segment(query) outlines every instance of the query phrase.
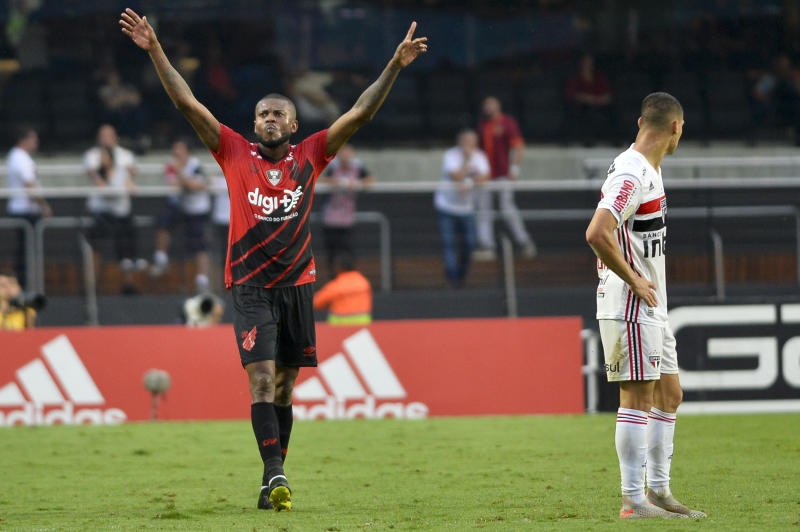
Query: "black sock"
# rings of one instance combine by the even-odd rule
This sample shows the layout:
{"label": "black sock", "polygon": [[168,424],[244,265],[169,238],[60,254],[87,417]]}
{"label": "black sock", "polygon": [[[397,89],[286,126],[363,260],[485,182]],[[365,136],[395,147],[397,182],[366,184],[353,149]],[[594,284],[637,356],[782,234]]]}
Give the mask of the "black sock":
{"label": "black sock", "polygon": [[282,405],[273,404],[278,423],[282,457],[284,461],[285,461],[288,450],[289,443],[293,422],[293,417],[292,404],[284,406]]}
{"label": "black sock", "polygon": [[251,404],[251,419],[254,433],[264,465],[263,485],[268,485],[269,480],[277,475],[283,475],[281,448],[279,439],[278,422],[272,403],[264,402],[260,402]]}

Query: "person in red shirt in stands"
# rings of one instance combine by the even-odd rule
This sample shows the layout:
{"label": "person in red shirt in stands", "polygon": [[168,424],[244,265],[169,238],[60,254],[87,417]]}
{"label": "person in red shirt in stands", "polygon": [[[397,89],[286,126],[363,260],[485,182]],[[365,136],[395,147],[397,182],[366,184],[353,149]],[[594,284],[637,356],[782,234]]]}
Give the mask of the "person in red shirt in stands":
{"label": "person in red shirt in stands", "polygon": [[566,92],[569,114],[569,122],[573,137],[581,139],[585,143],[590,143],[599,138],[601,130],[605,134],[609,123],[612,123],[610,114],[612,98],[612,93],[610,85],[606,77],[600,72],[596,70],[594,57],[587,53],[580,58],[579,71],[570,77],[567,82]]}
{"label": "person in red shirt in stands", "polygon": [[516,245],[521,249],[523,256],[530,258],[536,256],[536,247],[525,227],[514,201],[514,192],[510,182],[518,179],[524,150],[524,141],[516,121],[502,112],[500,101],[495,96],[487,96],[482,107],[484,118],[478,123],[478,131],[483,150],[489,159],[491,170],[490,182],[499,185],[499,190],[492,190],[482,187],[477,190],[477,226],[478,248],[474,255],[477,260],[493,260],[496,256],[496,249],[491,212],[493,208],[493,196],[497,194],[500,213],[505,222]]}

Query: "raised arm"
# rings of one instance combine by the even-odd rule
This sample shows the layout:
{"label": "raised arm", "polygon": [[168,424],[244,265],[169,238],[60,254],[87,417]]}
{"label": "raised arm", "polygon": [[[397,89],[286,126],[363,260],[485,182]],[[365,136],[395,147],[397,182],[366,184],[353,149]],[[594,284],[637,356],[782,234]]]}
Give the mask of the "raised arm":
{"label": "raised arm", "polygon": [[330,127],[327,134],[326,149],[328,155],[334,155],[358,129],[371,120],[386,98],[399,72],[415,60],[417,56],[427,51],[426,37],[412,39],[416,26],[416,22],[412,22],[405,38],[398,46],[394,55],[377,80],[364,91],[352,108],[336,120]]}
{"label": "raised arm", "polygon": [[147,21],[146,17],[141,17],[128,7],[121,15],[120,23],[123,33],[130,37],[133,42],[148,53],[155,67],[164,88],[176,107],[181,111],[193,127],[204,144],[214,152],[218,151],[221,127],[218,121],[205,106],[200,103],[194,96],[186,82],[168,60],[156,36],[155,32]]}

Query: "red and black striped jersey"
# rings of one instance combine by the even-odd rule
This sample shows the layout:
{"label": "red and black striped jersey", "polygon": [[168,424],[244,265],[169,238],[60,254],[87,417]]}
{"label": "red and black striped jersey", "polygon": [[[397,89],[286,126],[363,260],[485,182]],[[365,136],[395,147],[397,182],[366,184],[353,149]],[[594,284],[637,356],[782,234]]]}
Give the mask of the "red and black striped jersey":
{"label": "red and black striped jersey", "polygon": [[316,269],[311,247],[309,221],[315,185],[318,177],[333,157],[326,154],[327,130],[320,131],[296,145],[291,145],[286,155],[280,160],[271,160],[260,155],[256,145],[222,124],[218,150],[212,153],[224,173],[229,191],[231,208],[225,274],[226,288],[236,283],[266,288],[299,285],[315,281]]}

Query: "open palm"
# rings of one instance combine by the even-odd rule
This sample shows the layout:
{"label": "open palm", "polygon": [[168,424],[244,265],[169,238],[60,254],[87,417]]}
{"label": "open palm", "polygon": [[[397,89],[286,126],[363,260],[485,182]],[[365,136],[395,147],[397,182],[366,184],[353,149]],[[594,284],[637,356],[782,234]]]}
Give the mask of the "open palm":
{"label": "open palm", "polygon": [[393,59],[401,68],[405,68],[421,54],[427,52],[427,37],[413,39],[413,35],[417,25],[414,20],[411,25],[404,40],[398,45]]}
{"label": "open palm", "polygon": [[146,17],[141,17],[131,9],[127,8],[125,12],[121,14],[121,18],[119,22],[122,28],[122,32],[131,38],[135,44],[144,50],[150,51],[157,42],[155,32],[152,27],[147,21]]}

